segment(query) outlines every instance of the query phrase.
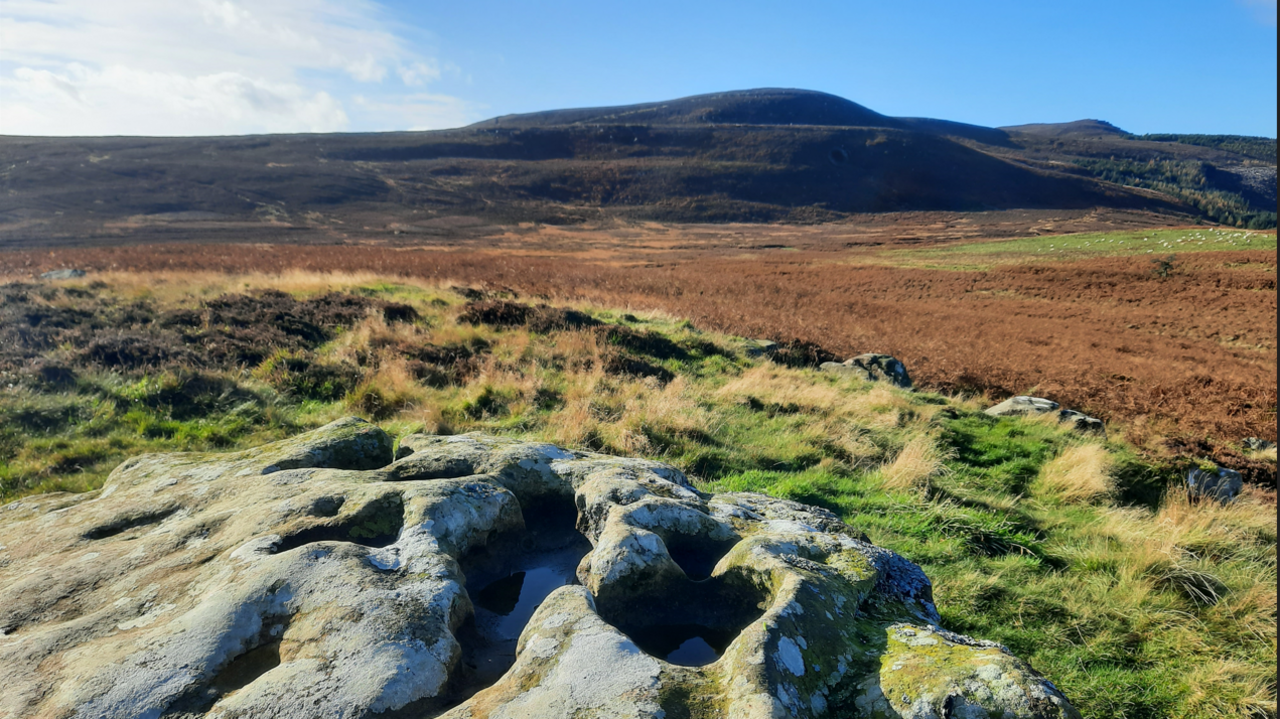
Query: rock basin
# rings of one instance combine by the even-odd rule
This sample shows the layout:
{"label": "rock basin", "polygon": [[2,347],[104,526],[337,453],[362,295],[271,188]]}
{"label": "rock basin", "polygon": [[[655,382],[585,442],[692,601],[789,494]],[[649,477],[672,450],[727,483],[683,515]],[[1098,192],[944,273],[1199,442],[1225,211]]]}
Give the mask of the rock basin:
{"label": "rock basin", "polygon": [[752,493],[710,495],[696,491],[679,471],[663,463],[564,450],[551,445],[480,435],[405,437],[395,458],[390,437],[373,425],[349,418],[284,442],[236,453],[147,455],[123,463],[98,493],[35,496],[0,508],[0,661],[9,676],[0,698],[0,717],[449,717],[457,719],[727,717],[1077,717],[1057,688],[1002,647],[942,630],[926,575],[902,557],[877,547],[825,510]]}

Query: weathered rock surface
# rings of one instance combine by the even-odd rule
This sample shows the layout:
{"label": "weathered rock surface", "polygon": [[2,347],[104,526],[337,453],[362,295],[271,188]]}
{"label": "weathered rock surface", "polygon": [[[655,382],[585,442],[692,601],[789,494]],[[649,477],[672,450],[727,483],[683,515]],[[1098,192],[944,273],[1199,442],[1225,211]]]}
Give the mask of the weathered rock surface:
{"label": "weathered rock surface", "polygon": [[1186,483],[1189,492],[1192,496],[1218,500],[1225,503],[1235,499],[1243,490],[1244,483],[1242,475],[1238,472],[1224,467],[1213,469],[1192,468],[1187,474]]}
{"label": "weathered rock surface", "polygon": [[829,362],[821,364],[821,369],[831,372],[853,374],[869,381],[884,381],[906,389],[911,389],[913,384],[903,363],[890,355],[867,353],[847,360],[843,363]]}
{"label": "weathered rock surface", "polygon": [[1106,435],[1105,423],[1100,419],[1090,416],[1075,410],[1064,409],[1059,411],[1059,423],[1069,423],[1072,429],[1080,433],[1089,434]]}
{"label": "weathered rock surface", "polygon": [[747,355],[753,357],[765,357],[770,356],[777,351],[779,344],[773,341],[762,339],[746,339],[743,344]]}
{"label": "weathered rock surface", "polygon": [[61,280],[82,278],[86,276],[86,271],[81,269],[59,269],[42,273],[40,276],[41,279],[53,280]]}
{"label": "weathered rock surface", "polygon": [[1056,402],[1047,399],[1027,396],[1015,396],[985,410],[986,414],[999,417],[1006,416],[1024,416],[1034,414],[1042,414],[1059,410],[1060,405]]}
{"label": "weathered rock surface", "polygon": [[1262,439],[1255,437],[1248,437],[1243,440],[1243,444],[1245,448],[1251,451],[1265,451],[1276,448],[1276,442]]}
{"label": "weathered rock surface", "polygon": [[[708,495],[695,491],[680,472],[662,463],[568,451],[549,445],[478,435],[405,437],[394,460],[391,439],[375,426],[350,418],[286,441],[238,453],[147,455],[128,461],[95,494],[35,496],[0,508],[0,717],[448,717],[460,719],[676,717],[1078,717],[1055,687],[1001,647],[941,630],[927,577],[906,559],[872,545],[825,510],[753,494]],[[513,655],[483,682],[482,607],[521,606],[539,569],[528,564],[488,587],[467,584],[470,570],[543,532],[541,527],[562,514],[585,552],[570,584],[554,579],[518,635]],[[711,651],[688,653],[699,640]]]}
{"label": "weathered rock surface", "polygon": [[1061,409],[1058,403],[1047,399],[1027,396],[1014,396],[984,411],[987,415],[1001,417],[1011,417],[1044,414],[1057,411],[1059,423],[1070,423],[1073,430],[1083,433],[1106,435],[1105,424],[1102,420],[1071,409]]}

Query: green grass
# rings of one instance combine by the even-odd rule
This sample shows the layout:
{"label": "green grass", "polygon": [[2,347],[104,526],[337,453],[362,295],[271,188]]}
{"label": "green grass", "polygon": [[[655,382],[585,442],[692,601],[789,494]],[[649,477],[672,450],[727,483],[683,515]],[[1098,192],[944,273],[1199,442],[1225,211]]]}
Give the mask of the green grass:
{"label": "green grass", "polygon": [[920,564],[934,582],[937,603],[946,627],[1003,643],[1061,686],[1085,717],[1274,716],[1274,609],[1274,587],[1260,588],[1275,578],[1275,529],[1259,521],[1251,538],[1222,552],[1216,561],[1189,559],[1195,552],[1187,547],[1182,561],[1206,573],[1223,597],[1208,605],[1173,582],[1161,582],[1156,566],[1146,567],[1148,547],[1131,551],[1124,540],[1131,534],[1113,531],[1118,510],[1139,518],[1137,531],[1159,532],[1158,507],[1120,510],[1111,505],[1058,507],[1026,493],[1027,481],[1062,448],[1080,440],[1044,425],[970,415],[944,422],[946,439],[955,453],[948,473],[935,480],[929,496],[884,492],[869,475],[812,468],[797,472],[748,471],[726,477],[706,486],[714,491],[758,491],[830,508],[879,545],[892,549]]}
{"label": "green grass", "polygon": [[[0,390],[0,491],[6,499],[33,492],[94,489],[121,460],[141,452],[232,449],[280,438],[354,412],[375,419],[391,433],[486,431],[605,452],[656,457],[684,469],[705,491],[760,491],[828,508],[876,542],[921,565],[934,582],[936,603],[948,628],[1004,643],[1061,687],[1085,716],[1101,718],[1275,716],[1276,507],[1249,497],[1229,507],[1190,503],[1175,491],[1176,470],[1116,439],[1103,443],[1045,422],[990,418],[975,401],[890,389],[811,370],[788,369],[745,354],[742,340],[699,331],[678,318],[587,308],[596,318],[665,337],[666,358],[601,344],[589,333],[532,334],[527,329],[459,326],[453,319],[462,298],[438,289],[387,282],[356,289],[375,297],[413,304],[419,320],[391,325],[371,316],[313,350],[273,356],[256,368],[80,373],[73,384],[53,387],[21,379]],[[1247,246],[1275,249],[1275,237],[1201,230],[1119,234],[1074,236],[972,244],[925,251],[942,258],[1019,256],[1052,248],[1074,253],[1146,253],[1145,245],[1225,249]],[[1113,493],[1087,501],[1065,502],[1036,488],[1043,468],[1070,448],[1100,445],[1112,460]],[[489,348],[467,377],[456,382],[427,384],[412,378],[398,347],[461,343]],[[617,351],[675,374],[669,382],[601,373],[603,358]],[[348,389],[300,381],[297,368],[314,365],[354,367],[360,381]],[[921,459],[907,483],[890,481],[905,448],[923,443],[936,448],[937,463]],[[65,358],[73,347],[50,351]]]}
{"label": "green grass", "polygon": [[[11,497],[33,492],[90,490],[101,485],[109,472],[125,458],[149,451],[203,451],[225,449],[282,438],[300,430],[302,426],[290,417],[292,413],[269,388],[217,383],[214,395],[202,386],[209,377],[182,372],[126,379],[106,373],[82,377],[75,387],[44,393],[24,387],[11,387],[0,393],[0,497]],[[236,391],[223,393],[230,386]]]}
{"label": "green grass", "polygon": [[1128,232],[1088,233],[1034,237],[1010,240],[956,243],[934,248],[915,248],[908,250],[892,250],[879,253],[876,258],[894,265],[923,267],[932,269],[985,270],[999,264],[1023,262],[1029,260],[1076,260],[1094,257],[1117,256],[1150,256],[1154,259],[1176,253],[1245,250],[1276,251],[1276,233],[1205,227],[1200,229],[1158,230]]}

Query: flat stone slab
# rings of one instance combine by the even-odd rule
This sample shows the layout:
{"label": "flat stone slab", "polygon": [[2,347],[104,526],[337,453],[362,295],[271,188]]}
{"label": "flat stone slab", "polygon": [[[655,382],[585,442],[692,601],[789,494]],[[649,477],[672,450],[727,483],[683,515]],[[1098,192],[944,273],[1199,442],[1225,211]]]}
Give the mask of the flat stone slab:
{"label": "flat stone slab", "polygon": [[83,278],[87,274],[85,270],[79,269],[60,269],[42,273],[40,276],[41,279],[52,280],[62,280]]}
{"label": "flat stone slab", "polygon": [[1080,433],[1106,435],[1105,423],[1100,419],[1089,416],[1079,411],[1068,409],[1061,409],[1058,403],[1047,399],[1028,396],[1015,396],[985,410],[986,414],[999,417],[1011,417],[1035,415],[1057,412],[1059,423],[1069,423],[1072,429]]}
{"label": "flat stone slab", "polygon": [[[877,547],[825,510],[753,493],[700,493],[673,467],[658,462],[570,451],[546,444],[482,435],[404,437],[395,456],[390,436],[353,417],[283,442],[234,453],[142,455],[117,467],[100,492],[35,496],[0,507],[0,665],[6,669],[0,716],[123,719],[142,717],[447,717],[461,719],[727,717],[747,719],[860,715],[882,717],[1079,717],[1058,689],[1001,646],[943,631],[924,572],[895,553]],[[477,683],[479,606],[511,606],[516,598],[467,581],[477,559],[546,539],[542,525],[563,514],[585,553],[568,584],[550,587],[518,634],[513,653],[490,679]],[[503,591],[534,584],[535,568],[501,578]]]}
{"label": "flat stone slab", "polygon": [[890,355],[871,353],[866,353],[840,363],[826,362],[819,366],[824,371],[857,376],[867,381],[883,381],[905,389],[913,389],[913,383],[903,363]]}
{"label": "flat stone slab", "polygon": [[1015,396],[985,410],[986,414],[994,416],[1023,416],[1033,414],[1041,414],[1059,410],[1060,406],[1057,402],[1047,399],[1028,396]]}

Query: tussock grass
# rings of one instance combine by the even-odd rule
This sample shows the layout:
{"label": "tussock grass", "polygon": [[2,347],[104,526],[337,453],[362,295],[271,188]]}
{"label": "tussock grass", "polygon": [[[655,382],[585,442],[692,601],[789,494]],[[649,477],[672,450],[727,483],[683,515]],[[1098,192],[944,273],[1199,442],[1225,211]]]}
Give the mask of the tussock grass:
{"label": "tussock grass", "polygon": [[1083,444],[1069,447],[1060,455],[1045,464],[1032,488],[1034,495],[1050,497],[1065,502],[1086,502],[1111,495],[1115,490],[1115,483],[1111,474],[1114,460],[1104,446],[1097,444]]}
{"label": "tussock grass", "polygon": [[881,467],[880,474],[883,479],[881,486],[888,490],[901,491],[922,489],[927,487],[930,480],[948,471],[945,461],[949,456],[948,452],[940,447],[933,438],[925,434],[917,434],[909,439],[893,461]]}
{"label": "tussock grass", "polygon": [[1255,460],[1267,461],[1273,463],[1277,463],[1277,447],[1272,447],[1264,450],[1256,450],[1247,452],[1245,456]]}

